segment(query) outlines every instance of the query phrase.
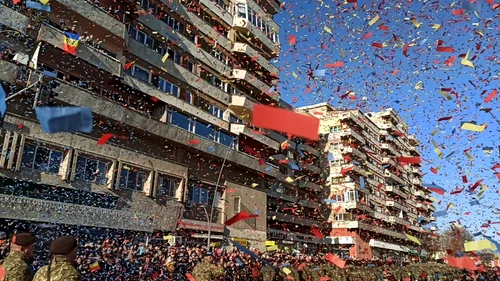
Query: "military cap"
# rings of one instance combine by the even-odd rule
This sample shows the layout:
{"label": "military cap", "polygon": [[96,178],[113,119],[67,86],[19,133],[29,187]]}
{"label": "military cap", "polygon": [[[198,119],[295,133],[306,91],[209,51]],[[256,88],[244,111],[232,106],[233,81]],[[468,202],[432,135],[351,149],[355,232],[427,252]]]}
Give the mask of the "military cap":
{"label": "military cap", "polygon": [[64,236],[56,239],[51,243],[50,248],[50,252],[55,255],[65,255],[71,253],[77,246],[77,241],[75,237],[69,236]]}
{"label": "military cap", "polygon": [[36,242],[36,238],[34,234],[30,233],[16,233],[12,238],[12,243],[19,246],[29,246],[35,243]]}

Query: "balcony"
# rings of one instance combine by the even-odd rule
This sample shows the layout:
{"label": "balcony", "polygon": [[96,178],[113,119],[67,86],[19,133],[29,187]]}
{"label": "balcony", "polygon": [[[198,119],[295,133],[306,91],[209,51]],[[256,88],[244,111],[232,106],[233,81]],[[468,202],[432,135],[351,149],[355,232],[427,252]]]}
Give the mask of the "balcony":
{"label": "balcony", "polygon": [[226,25],[231,26],[233,22],[233,17],[229,11],[227,11],[217,4],[212,0],[200,0],[199,3],[208,9],[207,13],[208,12],[214,15],[218,18],[222,20]]}
{"label": "balcony", "polygon": [[390,207],[394,207],[395,205],[395,201],[392,199],[386,199],[385,206]]}
{"label": "balcony", "polygon": [[384,173],[381,168],[380,168],[377,166],[373,164],[368,161],[367,161],[363,163],[365,164],[365,166],[369,168],[372,172],[376,173],[376,174],[381,177],[385,174]]}
{"label": "balcony", "polygon": [[390,179],[393,182],[400,183],[398,184],[404,185],[405,183],[405,181],[399,177],[393,174],[393,173],[386,169],[384,172],[384,176],[386,179]]}
{"label": "balcony", "polygon": [[436,211],[436,207],[432,204],[430,204],[429,206],[428,204],[428,209],[431,211],[435,212]]}
{"label": "balcony", "polygon": [[173,42],[178,46],[184,50],[189,53],[205,65],[217,71],[221,75],[226,77],[230,77],[230,67],[226,65],[204,50],[198,47],[192,42],[181,34],[175,31],[164,22],[156,18],[154,14],[148,14],[139,16],[138,20],[146,26],[159,34],[166,37],[169,41]]}
{"label": "balcony", "polygon": [[421,153],[419,149],[415,146],[411,146],[408,148],[410,148],[409,150],[414,152],[418,155],[421,155]]}
{"label": "balcony", "polygon": [[[56,99],[66,104],[70,104],[76,106],[88,107],[92,108],[93,112],[105,117],[116,121],[128,126],[134,127],[148,132],[153,136],[170,140],[180,145],[187,145],[190,139],[197,139],[201,142],[194,147],[201,152],[218,157],[227,153],[227,160],[236,164],[273,177],[286,184],[296,186],[297,182],[289,183],[285,180],[286,176],[281,174],[278,168],[271,166],[261,166],[256,158],[199,136],[176,126],[156,120],[110,101],[94,97],[93,93],[58,79],[57,80],[61,85],[54,90],[58,95]],[[34,74],[31,79],[36,82],[38,75]],[[0,71],[3,71],[2,65],[0,63]]]}
{"label": "balcony", "polygon": [[308,190],[316,192],[320,192],[322,189],[323,188],[319,185],[313,182],[309,181],[300,181],[299,183],[299,187],[308,189]]}
{"label": "balcony", "polygon": [[379,130],[379,135],[384,136],[389,136],[388,132],[386,131],[388,130]]}
{"label": "balcony", "polygon": [[415,174],[419,175],[419,176],[423,177],[423,174],[420,168],[419,167],[409,166],[409,165],[405,167],[410,167],[410,171]]}
{"label": "balcony", "polygon": [[361,202],[334,202],[336,203],[331,203],[331,204],[334,209],[340,207],[346,210],[357,209],[367,212],[371,212],[372,210],[368,205],[360,203]]}
{"label": "balcony", "polygon": [[245,126],[246,125],[233,123],[231,124],[230,125],[230,129],[231,133],[238,135],[242,134],[256,140],[257,141],[265,145],[266,146],[278,151],[280,150],[280,144],[277,142],[262,134],[257,134],[252,132],[252,130]]}
{"label": "balcony", "polygon": [[59,224],[80,225],[96,227],[133,230],[134,231],[148,231],[150,232],[154,230],[171,231],[175,230],[182,211],[182,205],[179,204],[163,206],[165,212],[169,214],[165,219],[159,219],[151,214],[143,214],[139,213],[98,208],[82,205],[63,203],[52,201],[35,199],[26,197],[0,195],[0,218],[42,222]]}
{"label": "balcony", "polygon": [[405,234],[386,229],[382,227],[371,225],[363,222],[359,222],[359,228],[370,231],[385,235],[390,236],[401,239],[405,240],[409,240],[408,239]]}
{"label": "balcony", "polygon": [[[258,28],[250,21],[246,18],[234,17],[232,27],[233,25],[233,29],[241,33],[243,37],[247,38],[250,37],[254,37],[261,43],[263,48],[269,56],[274,57],[278,57],[280,52],[279,48],[279,44],[276,44],[270,39]],[[276,32],[280,32],[277,29]]]}
{"label": "balcony", "polygon": [[377,203],[380,205],[386,205],[385,200],[380,197],[376,196],[372,194],[369,195],[369,200]]}
{"label": "balcony", "polygon": [[374,213],[373,211],[373,218],[385,221],[390,222],[390,216],[384,214],[380,212],[375,211]]}
{"label": "balcony", "polygon": [[303,218],[290,214],[286,214],[279,212],[268,211],[267,213],[267,217],[273,220],[277,220],[279,221],[308,226],[312,226],[318,223],[317,222],[316,220],[315,220]]}
{"label": "balcony", "polygon": [[420,209],[424,210],[428,210],[428,208],[426,204],[419,202],[417,202],[416,205],[417,208]]}
{"label": "balcony", "polygon": [[249,44],[237,42],[233,45],[232,50],[232,52],[237,54],[238,53],[242,54],[249,60],[254,60],[267,71],[273,75],[277,76],[278,78],[279,72],[279,71],[277,67],[276,67],[272,64],[266,59],[257,51],[252,48]]}
{"label": "balcony", "polygon": [[[356,159],[361,159],[364,161],[368,160],[367,159],[366,154],[363,153],[358,150],[358,149],[350,147],[345,147],[342,150],[344,155],[345,154],[354,155],[358,158]],[[368,163],[367,161],[365,164]]]}
{"label": "balcony", "polygon": [[101,9],[91,4],[87,1],[83,0],[56,0],[58,1],[52,4],[51,3],[52,9],[58,9],[63,10],[68,8],[88,19],[89,21],[102,27],[114,35],[119,38],[124,39],[128,36],[125,25],[121,22],[111,16]]}
{"label": "balcony", "polygon": [[320,152],[314,148],[308,145],[302,144],[298,144],[297,147],[297,151],[304,151],[313,155],[317,157],[320,157]]}
{"label": "balcony", "polygon": [[229,108],[239,119],[251,122],[252,118],[252,114],[253,110],[254,102],[249,99],[248,97],[242,96],[233,95],[229,104]]}
{"label": "balcony", "polygon": [[365,139],[355,131],[354,130],[349,128],[345,130],[340,133],[341,136],[351,136],[355,139],[359,141],[359,142],[364,144],[365,143]]}
{"label": "balcony", "polygon": [[413,229],[412,230],[420,232],[422,229],[421,227],[413,225],[411,225],[410,224],[409,229]]}
{"label": "balcony", "polygon": [[318,167],[312,164],[307,164],[299,163],[299,166],[301,169],[310,171],[316,174],[320,174],[321,173],[321,169]]}
{"label": "balcony", "polygon": [[262,131],[268,136],[272,139],[276,141],[281,144],[282,143],[286,141],[290,147],[288,148],[295,150],[297,149],[297,145],[295,142],[291,141],[286,137],[276,132],[271,130],[263,129]]}
{"label": "balcony", "polygon": [[275,14],[277,14],[280,10],[280,5],[279,1],[275,0],[256,0],[256,4],[257,2],[259,5],[264,7],[267,11],[268,12],[274,15]]}
{"label": "balcony", "polygon": [[276,191],[268,190],[267,193],[268,196],[290,202],[297,202],[297,198],[294,196],[287,195]]}
{"label": "balcony", "polygon": [[409,205],[416,207],[417,206],[417,202],[415,200],[409,199],[406,201]]}
{"label": "balcony", "polygon": [[360,121],[358,112],[354,111],[343,112],[339,117],[339,120],[342,121],[351,121],[353,122],[362,128],[363,128],[365,127],[365,123]]}
{"label": "balcony", "polygon": [[[253,75],[249,72],[245,70],[237,69],[233,69],[232,74],[232,78],[239,80],[240,83],[249,86],[249,88],[252,88],[252,92],[253,92],[255,96],[259,96],[262,92],[267,94],[270,88],[267,84],[261,81],[255,76]],[[272,98],[276,100],[277,98],[279,101],[279,96],[273,95]]]}
{"label": "balcony", "polygon": [[10,28],[20,32],[24,34],[27,32],[27,29],[30,24],[30,18],[29,18],[18,12],[2,4],[0,4],[0,25],[4,25]]}
{"label": "balcony", "polygon": [[159,69],[164,69],[164,71],[181,81],[191,86],[192,88],[200,90],[212,98],[226,105],[229,103],[229,95],[218,88],[210,84],[185,68],[175,63],[168,58],[165,63],[162,63],[162,55],[135,40],[132,39],[128,41],[129,46],[128,46],[130,53],[142,60],[145,61]]}
{"label": "balcony", "polygon": [[410,144],[411,145],[416,146],[420,146],[420,142],[419,141],[416,137],[415,135],[407,135],[408,140]]}
{"label": "balcony", "polygon": [[360,222],[356,221],[333,221],[331,225],[331,227],[335,229],[336,228],[344,228],[348,229],[359,228],[359,226]]}
{"label": "balcony", "polygon": [[371,185],[372,188],[378,188],[378,185],[381,183],[379,183],[373,179],[369,178],[365,179],[366,182],[370,185]]}
{"label": "balcony", "polygon": [[231,41],[220,33],[215,29],[197,16],[196,14],[191,12],[183,5],[179,1],[175,1],[161,0],[161,2],[169,7],[173,11],[178,14],[185,19],[191,24],[196,27],[197,30],[209,37],[218,43],[222,47],[228,51],[231,51]]}
{"label": "balcony", "polygon": [[[93,65],[118,77],[122,77],[123,69],[121,62],[117,60],[87,45],[80,42],[77,49],[76,57],[77,57]],[[62,50],[63,50],[64,34],[63,32],[52,27],[47,25],[42,25],[39,31],[38,39],[46,42]]]}
{"label": "balcony", "polygon": [[422,181],[420,179],[416,178],[412,178],[411,181],[411,183],[418,186],[422,186]]}
{"label": "balcony", "polygon": [[167,94],[164,92],[154,87],[150,84],[143,82],[132,76],[125,74],[124,77],[123,82],[131,87],[140,91],[152,97],[156,97],[157,99],[162,101],[176,108],[186,112],[196,117],[217,127],[219,127],[229,131],[229,123],[221,119],[216,117],[209,113],[199,109],[199,108],[186,102],[183,100],[172,95]]}
{"label": "balcony", "polygon": [[315,209],[319,209],[321,208],[321,204],[310,200],[299,200],[298,202],[300,206],[308,207],[311,208]]}
{"label": "balcony", "polygon": [[381,147],[384,151],[385,150],[389,152],[393,155],[397,155],[396,151],[393,147],[393,146],[387,143],[381,143]]}
{"label": "balcony", "polygon": [[387,185],[384,187],[386,192],[391,193],[393,193],[403,198],[408,198],[408,196],[405,192],[401,191],[398,187],[390,185]]}
{"label": "balcony", "polygon": [[307,243],[312,243],[317,244],[324,243],[324,239],[318,239],[316,236],[297,232],[285,231],[274,229],[268,229],[268,235],[267,239],[272,240],[282,240]]}

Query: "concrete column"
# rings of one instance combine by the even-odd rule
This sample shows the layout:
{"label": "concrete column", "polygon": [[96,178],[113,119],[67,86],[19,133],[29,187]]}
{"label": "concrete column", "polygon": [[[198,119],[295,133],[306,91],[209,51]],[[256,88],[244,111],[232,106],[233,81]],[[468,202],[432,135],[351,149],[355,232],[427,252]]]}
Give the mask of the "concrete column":
{"label": "concrete column", "polygon": [[[62,180],[64,180],[68,179],[70,171],[71,171],[71,165],[73,153],[74,150],[71,147],[70,149],[64,152],[63,160],[62,161],[60,166],[58,175],[60,176]],[[73,166],[76,167],[76,163],[75,162]]]}

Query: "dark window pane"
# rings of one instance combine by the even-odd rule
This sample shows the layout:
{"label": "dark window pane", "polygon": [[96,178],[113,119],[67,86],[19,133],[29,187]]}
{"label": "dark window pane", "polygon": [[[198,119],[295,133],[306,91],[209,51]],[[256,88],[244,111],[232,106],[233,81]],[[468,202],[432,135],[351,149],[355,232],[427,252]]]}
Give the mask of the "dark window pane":
{"label": "dark window pane", "polygon": [[199,135],[208,139],[214,140],[215,136],[215,131],[210,125],[210,127],[205,124],[200,122],[196,122],[196,129],[195,133]]}
{"label": "dark window pane", "polygon": [[33,161],[35,157],[35,154],[36,146],[28,144],[27,143],[24,147],[22,159],[22,167],[29,168],[33,168]]}
{"label": "dark window pane", "polygon": [[36,150],[34,165],[34,169],[42,171],[48,171],[48,167],[50,154],[50,150],[46,148],[40,147],[39,146]]}
{"label": "dark window pane", "polygon": [[177,112],[173,112],[172,115],[172,124],[176,126],[180,127],[184,129],[189,130],[189,123],[190,121],[188,117],[182,114]]}

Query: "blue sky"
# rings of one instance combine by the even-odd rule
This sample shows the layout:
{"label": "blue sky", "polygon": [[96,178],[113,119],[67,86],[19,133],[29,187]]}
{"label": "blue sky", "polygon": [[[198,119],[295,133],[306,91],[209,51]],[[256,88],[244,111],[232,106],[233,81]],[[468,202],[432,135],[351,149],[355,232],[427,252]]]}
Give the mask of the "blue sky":
{"label": "blue sky", "polygon": [[[281,70],[279,87],[283,99],[295,106],[299,106],[328,101],[333,105],[348,108],[358,108],[366,112],[390,107],[396,110],[410,126],[410,133],[417,135],[421,142],[422,157],[431,163],[424,162],[423,169],[425,183],[433,182],[449,191],[443,196],[435,195],[441,202],[436,209],[445,209],[448,203],[453,203],[456,209],[450,209],[448,216],[439,218],[438,222],[440,226],[448,225],[450,221],[458,220],[473,232],[482,231],[495,237],[500,230],[500,224],[492,224],[487,228],[480,228],[484,223],[500,221],[500,216],[493,213],[500,206],[497,202],[499,181],[491,168],[499,162],[500,126],[489,113],[483,112],[480,108],[492,108],[491,113],[500,119],[499,94],[487,104],[484,100],[494,89],[500,90],[500,65],[498,41],[500,37],[500,8],[496,9],[484,0],[470,1],[384,1],[370,1],[358,0],[357,8],[342,1],[307,1],[293,0],[285,2],[285,7],[275,19],[281,27],[282,52],[277,63]],[[457,187],[468,189],[469,185],[481,179],[488,189],[479,201],[481,205],[471,206],[470,201],[477,197],[478,188],[475,193],[463,192],[457,195],[448,194]],[[325,76],[314,80],[308,80],[309,63],[313,69],[326,69],[325,63],[345,62],[343,67],[327,69]],[[466,121],[489,125],[482,133],[460,130],[461,123]],[[430,140],[435,141],[445,156],[455,151],[454,155],[448,159],[438,157]],[[442,47],[453,47],[453,53],[437,52],[437,40],[442,40]],[[474,68],[461,64],[461,58],[469,52]],[[439,93],[442,88],[452,88],[451,101]],[[356,100],[341,99],[349,90],[355,93]],[[297,36],[296,45],[289,45],[289,35]],[[469,148],[474,161],[470,161],[463,151]],[[380,19],[371,26],[367,23],[378,14]],[[451,121],[437,122],[438,118],[452,116]],[[385,48],[374,48],[371,43],[387,44]],[[449,66],[444,63],[452,56],[457,57]],[[489,156],[482,150],[489,147],[493,150]],[[430,168],[439,168],[438,174],[431,173]],[[468,183],[462,183],[462,175],[467,175]],[[408,45],[407,56],[403,54],[404,45]],[[389,31],[380,30],[380,25],[388,27]],[[442,26],[436,31],[433,27],[434,23]]]}

